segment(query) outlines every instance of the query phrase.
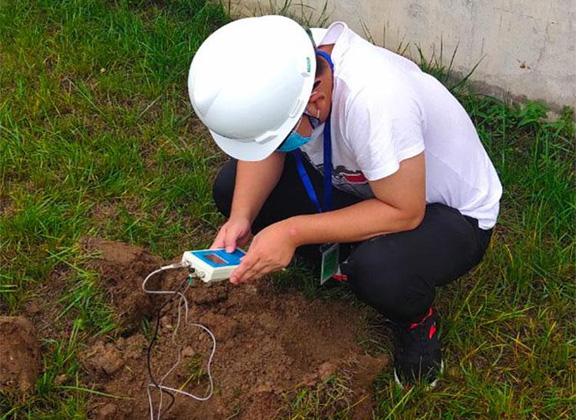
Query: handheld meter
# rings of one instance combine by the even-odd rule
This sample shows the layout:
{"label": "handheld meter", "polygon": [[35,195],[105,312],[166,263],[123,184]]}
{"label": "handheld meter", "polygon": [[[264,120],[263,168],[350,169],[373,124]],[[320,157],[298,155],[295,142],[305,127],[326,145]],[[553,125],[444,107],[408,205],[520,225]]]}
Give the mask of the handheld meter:
{"label": "handheld meter", "polygon": [[202,250],[188,251],[184,252],[182,259],[182,263],[187,266],[194,269],[200,279],[205,282],[210,282],[221,281],[229,278],[234,269],[241,263],[240,259],[246,254],[243,250],[238,248],[232,253],[228,253],[223,249]]}

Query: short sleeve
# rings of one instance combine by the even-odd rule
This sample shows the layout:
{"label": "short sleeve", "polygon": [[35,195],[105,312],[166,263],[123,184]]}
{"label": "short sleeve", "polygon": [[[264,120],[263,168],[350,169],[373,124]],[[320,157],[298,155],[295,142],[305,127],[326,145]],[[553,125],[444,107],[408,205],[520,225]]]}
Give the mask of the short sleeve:
{"label": "short sleeve", "polygon": [[422,106],[414,93],[408,90],[403,91],[379,85],[363,87],[346,106],[343,131],[345,135],[345,140],[355,156],[358,165],[367,179],[372,181],[384,178],[396,172],[399,168],[400,162],[417,155],[424,151],[424,136],[426,121]]}

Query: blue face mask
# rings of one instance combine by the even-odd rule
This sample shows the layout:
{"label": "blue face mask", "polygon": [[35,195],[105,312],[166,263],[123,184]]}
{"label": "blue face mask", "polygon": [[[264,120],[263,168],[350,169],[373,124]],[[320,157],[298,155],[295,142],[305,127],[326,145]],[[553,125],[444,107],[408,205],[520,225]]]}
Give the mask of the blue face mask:
{"label": "blue face mask", "polygon": [[[294,129],[288,136],[284,141],[276,150],[280,152],[285,152],[285,153],[293,151],[299,148],[307,143],[311,140],[312,136],[305,137],[300,134]],[[309,120],[313,130],[317,128],[320,124],[320,120],[318,118],[311,116],[307,114],[304,114]]]}
{"label": "blue face mask", "polygon": [[292,131],[280,146],[276,150],[279,152],[283,152],[285,153],[293,151],[299,148],[307,143],[311,140],[311,136],[305,137],[300,134],[296,131]]}

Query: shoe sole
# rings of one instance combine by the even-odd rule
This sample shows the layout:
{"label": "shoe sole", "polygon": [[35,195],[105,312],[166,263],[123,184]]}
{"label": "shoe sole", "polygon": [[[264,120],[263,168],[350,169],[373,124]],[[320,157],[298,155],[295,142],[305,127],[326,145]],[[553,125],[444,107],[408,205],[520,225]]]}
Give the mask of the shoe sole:
{"label": "shoe sole", "polygon": [[[394,370],[394,378],[397,385],[402,390],[404,390],[404,387],[401,382],[397,374],[397,372],[395,368]],[[431,389],[435,388],[439,380],[438,376],[432,383],[427,386],[427,389]],[[440,371],[438,375],[439,377],[444,371],[444,361],[442,360],[441,362]]]}

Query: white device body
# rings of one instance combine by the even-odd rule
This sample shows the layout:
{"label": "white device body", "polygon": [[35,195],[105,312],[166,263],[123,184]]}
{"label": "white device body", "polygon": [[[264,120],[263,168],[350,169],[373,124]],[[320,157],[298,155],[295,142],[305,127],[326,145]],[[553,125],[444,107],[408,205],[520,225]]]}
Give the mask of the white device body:
{"label": "white device body", "polygon": [[245,254],[243,250],[238,248],[232,253],[228,253],[223,249],[187,251],[183,253],[182,262],[185,266],[193,269],[199,278],[206,283],[220,281],[228,279],[232,273],[241,262],[241,259]]}

